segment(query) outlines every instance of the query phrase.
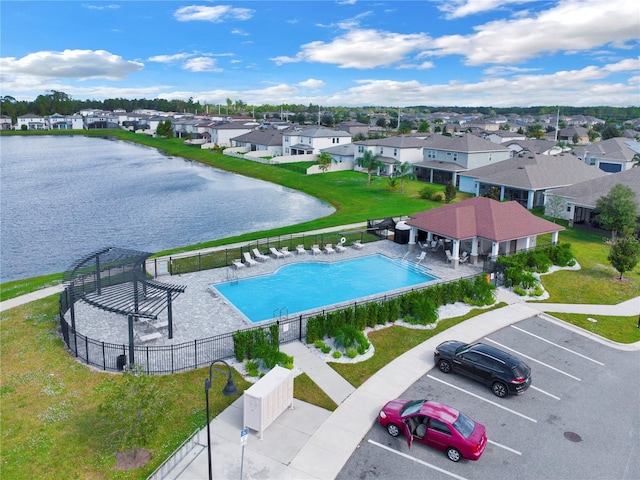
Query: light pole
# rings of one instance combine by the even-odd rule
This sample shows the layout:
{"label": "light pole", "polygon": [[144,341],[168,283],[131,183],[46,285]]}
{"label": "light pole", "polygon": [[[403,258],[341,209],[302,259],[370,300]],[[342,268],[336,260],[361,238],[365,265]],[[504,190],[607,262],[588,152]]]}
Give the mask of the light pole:
{"label": "light pole", "polygon": [[[211,445],[210,432],[209,398],[209,389],[211,388],[213,375],[213,368],[215,363],[222,363],[226,366],[228,375],[227,382],[222,391],[223,395],[227,396],[231,396],[236,394],[238,390],[233,381],[231,368],[227,362],[221,359],[219,359],[214,361],[210,364],[209,377],[205,379],[205,388],[206,410],[207,432],[208,465],[209,480],[213,480],[212,467]],[[215,371],[224,374],[225,372],[219,369]]]}

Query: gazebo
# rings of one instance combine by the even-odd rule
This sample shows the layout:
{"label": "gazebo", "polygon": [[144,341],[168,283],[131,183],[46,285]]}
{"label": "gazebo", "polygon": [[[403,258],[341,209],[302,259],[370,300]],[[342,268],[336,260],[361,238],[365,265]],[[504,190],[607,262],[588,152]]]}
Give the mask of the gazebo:
{"label": "gazebo", "polygon": [[[76,330],[74,305],[76,301],[82,301],[96,308],[125,316],[128,320],[129,348],[129,365],[134,364],[134,322],[155,321],[160,313],[167,309],[167,319],[168,339],[173,338],[172,302],[187,287],[176,285],[166,284],[147,278],[144,268],[146,259],[153,254],[114,247],[106,247],[90,254],[75,262],[65,273],[63,277],[67,287],[61,294],[61,319],[64,313],[62,306],[66,306],[70,312],[71,328],[74,334]],[[68,332],[64,335],[67,346],[72,347]],[[161,338],[162,334],[157,330],[153,338]]]}
{"label": "gazebo", "polygon": [[551,233],[553,244],[558,243],[558,233],[565,228],[534,215],[516,201],[501,202],[485,197],[475,197],[469,199],[412,215],[406,223],[411,227],[409,235],[409,248],[413,250],[418,239],[425,238],[429,242],[437,238],[449,244],[452,257],[452,268],[458,268],[461,250],[467,251],[470,255],[470,263],[476,263],[481,255],[493,259],[500,255],[511,253],[522,250],[527,250],[536,246],[537,236]]}

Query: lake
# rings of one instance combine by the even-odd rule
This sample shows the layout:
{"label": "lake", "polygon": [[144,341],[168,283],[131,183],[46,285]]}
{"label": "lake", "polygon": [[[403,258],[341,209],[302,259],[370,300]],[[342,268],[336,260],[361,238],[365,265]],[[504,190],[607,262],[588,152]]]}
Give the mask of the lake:
{"label": "lake", "polygon": [[17,136],[0,138],[0,282],[65,271],[76,260],[102,247],[113,246],[154,253],[158,251],[241,234],[300,223],[329,215],[335,211],[332,207],[312,197],[281,186],[208,167],[193,161],[164,155],[158,150],[123,141],[77,136]]}

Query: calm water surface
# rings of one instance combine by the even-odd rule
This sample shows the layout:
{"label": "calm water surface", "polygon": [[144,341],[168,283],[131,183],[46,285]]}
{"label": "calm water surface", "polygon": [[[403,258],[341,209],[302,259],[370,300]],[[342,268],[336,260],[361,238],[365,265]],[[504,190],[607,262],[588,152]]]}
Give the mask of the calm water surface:
{"label": "calm water surface", "polygon": [[299,223],[331,214],[335,209],[311,197],[280,186],[207,167],[197,163],[163,155],[154,149],[120,141],[76,136],[27,137],[0,137],[0,278],[2,282],[64,271],[76,260],[102,247],[114,246],[152,252],[245,233]]}

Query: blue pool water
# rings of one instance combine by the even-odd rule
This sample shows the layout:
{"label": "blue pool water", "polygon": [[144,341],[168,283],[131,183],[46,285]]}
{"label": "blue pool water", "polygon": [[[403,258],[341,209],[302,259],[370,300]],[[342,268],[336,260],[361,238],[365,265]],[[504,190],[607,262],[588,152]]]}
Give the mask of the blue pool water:
{"label": "blue pool water", "polygon": [[272,274],[211,285],[252,322],[258,322],[289,314],[289,315],[334,304],[426,283],[438,279],[417,268],[404,264],[399,260],[394,260],[382,255],[372,255],[354,259],[330,263],[316,262],[295,263],[284,266]]}

